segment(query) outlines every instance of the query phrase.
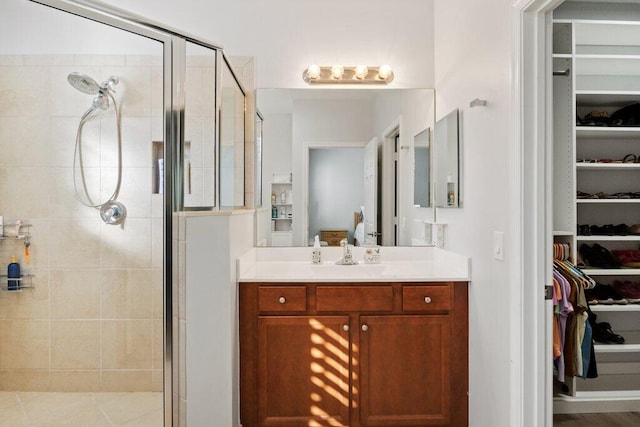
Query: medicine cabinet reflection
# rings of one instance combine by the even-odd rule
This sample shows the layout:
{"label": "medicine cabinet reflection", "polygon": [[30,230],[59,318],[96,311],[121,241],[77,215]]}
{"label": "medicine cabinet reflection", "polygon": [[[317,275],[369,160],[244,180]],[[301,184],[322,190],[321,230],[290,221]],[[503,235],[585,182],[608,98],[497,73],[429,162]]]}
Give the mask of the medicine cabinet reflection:
{"label": "medicine cabinet reflection", "polygon": [[431,193],[430,188],[431,182],[430,178],[431,168],[430,162],[431,158],[430,129],[428,128],[414,136],[414,206],[419,207],[430,207],[431,203],[430,199]]}
{"label": "medicine cabinet reflection", "polygon": [[457,108],[436,122],[434,134],[434,152],[435,160],[434,164],[435,172],[434,176],[435,186],[435,206],[441,208],[452,208],[460,206],[460,191],[459,152],[458,111]]}

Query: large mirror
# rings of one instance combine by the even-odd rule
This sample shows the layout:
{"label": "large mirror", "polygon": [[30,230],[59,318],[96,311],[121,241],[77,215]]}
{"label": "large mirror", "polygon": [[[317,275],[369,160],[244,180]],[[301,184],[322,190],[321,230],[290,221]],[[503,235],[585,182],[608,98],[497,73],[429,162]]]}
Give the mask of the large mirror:
{"label": "large mirror", "polygon": [[430,177],[431,173],[431,156],[430,129],[426,129],[414,136],[414,206],[419,207],[431,207],[430,198],[431,193],[430,189],[431,181]]}
{"label": "large mirror", "polygon": [[433,209],[428,203],[416,205],[414,201],[415,135],[434,126],[434,89],[348,89],[310,88],[306,89],[258,89],[256,96],[257,107],[264,117],[262,175],[264,204],[269,207],[258,220],[264,222],[263,228],[269,231],[263,240],[270,246],[309,246],[316,234],[325,245],[337,245],[344,237],[352,244],[411,245],[424,238],[425,222],[433,221]]}
{"label": "large mirror", "polygon": [[460,206],[459,140],[458,127],[458,110],[456,109],[437,121],[435,125],[434,146],[436,160],[434,164],[435,174],[435,206],[441,208],[452,208]]}

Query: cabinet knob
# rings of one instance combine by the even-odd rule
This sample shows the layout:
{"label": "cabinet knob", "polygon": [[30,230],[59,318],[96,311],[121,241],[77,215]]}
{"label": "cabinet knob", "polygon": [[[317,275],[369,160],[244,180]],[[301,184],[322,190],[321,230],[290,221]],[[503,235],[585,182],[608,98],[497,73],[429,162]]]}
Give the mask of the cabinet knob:
{"label": "cabinet knob", "polygon": [[284,296],[280,296],[282,297],[279,297],[278,301],[280,304],[284,304],[286,302],[286,298]]}
{"label": "cabinet knob", "polygon": [[424,297],[425,304],[426,303],[428,304],[431,303],[432,300],[431,297],[428,296]]}
{"label": "cabinet knob", "polygon": [[368,329],[369,329],[367,324],[363,324],[361,328],[364,332],[368,331]]}
{"label": "cabinet knob", "polygon": [[346,325],[342,325],[344,326],[342,327],[345,332],[349,331],[349,325],[345,324]]}

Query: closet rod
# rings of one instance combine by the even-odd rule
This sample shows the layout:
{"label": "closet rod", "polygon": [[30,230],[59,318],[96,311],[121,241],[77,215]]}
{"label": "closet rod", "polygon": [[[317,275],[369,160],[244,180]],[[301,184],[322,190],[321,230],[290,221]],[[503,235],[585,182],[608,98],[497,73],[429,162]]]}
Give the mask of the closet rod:
{"label": "closet rod", "polygon": [[564,70],[553,71],[553,76],[569,76],[570,74],[570,69],[566,68],[568,69]]}

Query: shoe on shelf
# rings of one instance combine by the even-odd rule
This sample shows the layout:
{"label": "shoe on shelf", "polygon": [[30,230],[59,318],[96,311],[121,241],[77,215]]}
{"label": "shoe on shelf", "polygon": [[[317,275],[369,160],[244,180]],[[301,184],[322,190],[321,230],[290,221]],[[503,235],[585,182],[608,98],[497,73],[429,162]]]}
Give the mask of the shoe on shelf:
{"label": "shoe on shelf", "polygon": [[599,198],[594,195],[593,194],[580,191],[577,191],[577,198],[580,199],[592,199]]}
{"label": "shoe on shelf", "polygon": [[582,121],[582,125],[589,126],[608,126],[610,122],[610,118],[608,112],[604,111],[592,111],[584,116],[584,118]]}
{"label": "shoe on shelf", "polygon": [[622,267],[620,263],[611,253],[611,252],[597,243],[591,246],[584,244],[580,246],[579,253],[585,263],[593,267],[607,269],[614,269]]}
{"label": "shoe on shelf", "polygon": [[640,224],[634,224],[629,227],[629,234],[634,235],[640,235]]}
{"label": "shoe on shelf", "polygon": [[602,226],[598,226],[594,225],[590,226],[590,231],[592,235],[609,235],[613,236],[615,232],[615,228],[614,228],[613,224],[607,224]]}
{"label": "shoe on shelf", "polygon": [[629,227],[625,224],[619,224],[614,226],[614,235],[625,236],[629,234]]}
{"label": "shoe on shelf", "polygon": [[623,336],[613,333],[611,325],[607,322],[598,322],[593,330],[593,339],[598,342],[602,343],[613,344],[622,344],[626,341]]}
{"label": "shoe on shelf", "polygon": [[629,303],[637,304],[640,303],[640,283],[633,283],[629,281],[621,282],[623,281],[615,281],[612,285],[616,292],[621,295],[627,299]]}
{"label": "shoe on shelf", "polygon": [[636,250],[612,250],[613,255],[620,261],[622,267],[631,268],[640,268],[640,251]]}
{"label": "shoe on shelf", "polygon": [[577,229],[577,231],[578,235],[587,236],[591,235],[590,226],[587,224],[578,224]]}
{"label": "shoe on shelf", "polygon": [[594,288],[585,290],[585,295],[588,301],[596,300],[598,304],[609,305],[617,304],[620,305],[625,305],[629,303],[627,299],[616,291],[611,285],[606,285],[598,283]]}

